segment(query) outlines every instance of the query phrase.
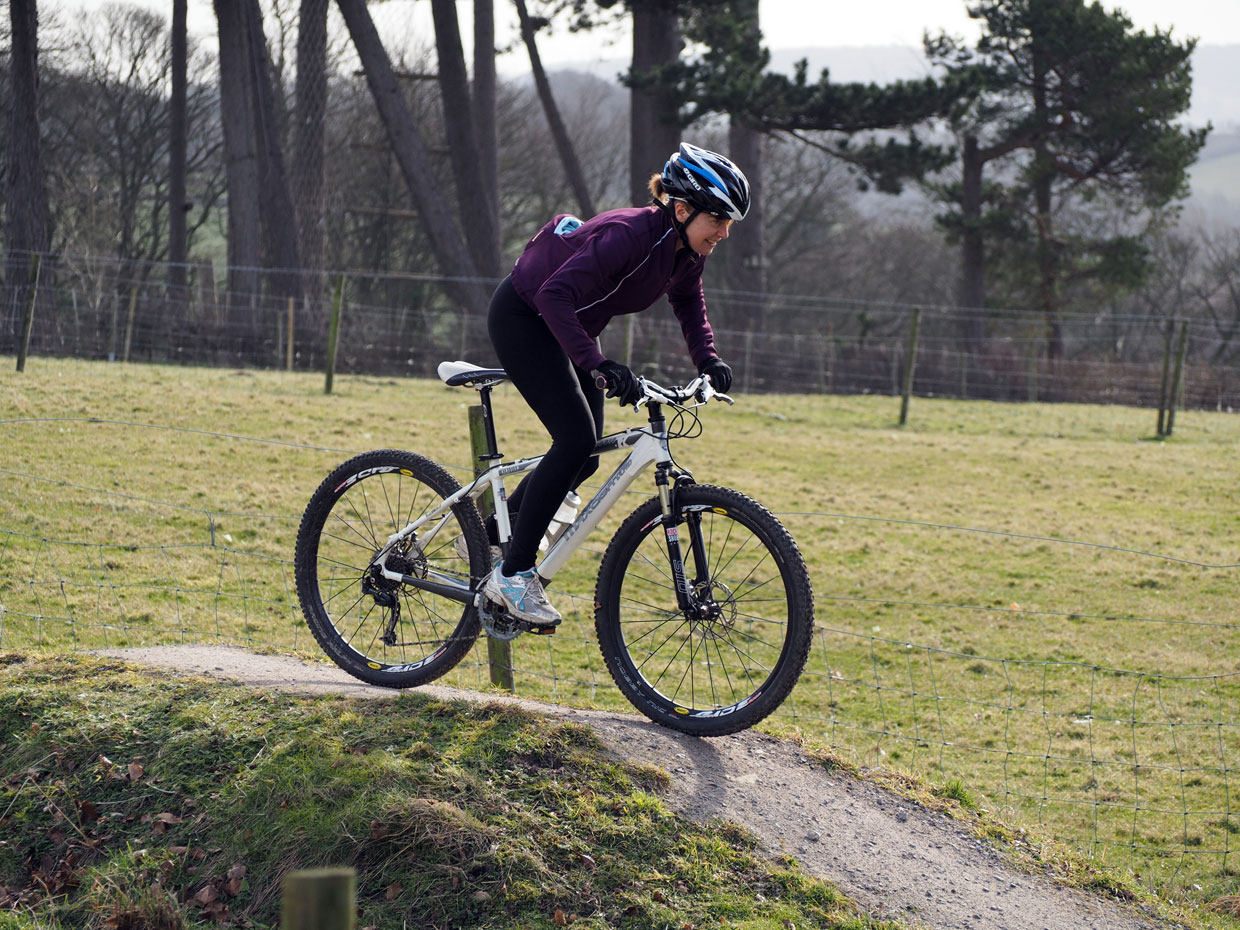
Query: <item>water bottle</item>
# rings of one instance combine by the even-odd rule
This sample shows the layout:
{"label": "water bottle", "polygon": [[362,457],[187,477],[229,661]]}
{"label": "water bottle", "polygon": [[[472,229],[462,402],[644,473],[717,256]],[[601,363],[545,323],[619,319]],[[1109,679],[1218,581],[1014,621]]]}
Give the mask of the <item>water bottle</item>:
{"label": "water bottle", "polygon": [[539,549],[545,551],[555,542],[569,525],[574,521],[581,504],[581,499],[577,493],[570,491],[559,506],[540,542]]}

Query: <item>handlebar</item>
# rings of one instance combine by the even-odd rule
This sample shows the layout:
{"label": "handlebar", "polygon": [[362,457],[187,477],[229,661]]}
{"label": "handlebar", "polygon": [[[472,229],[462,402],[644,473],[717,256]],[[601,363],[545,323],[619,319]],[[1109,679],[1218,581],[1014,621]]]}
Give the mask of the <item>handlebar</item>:
{"label": "handlebar", "polygon": [[715,389],[708,375],[700,375],[681,387],[665,387],[643,377],[639,377],[638,381],[643,393],[642,397],[635,406],[638,407],[647,402],[667,403],[675,405],[685,405],[692,401],[699,405],[704,404],[713,399],[722,401],[730,405],[736,403],[731,397]]}

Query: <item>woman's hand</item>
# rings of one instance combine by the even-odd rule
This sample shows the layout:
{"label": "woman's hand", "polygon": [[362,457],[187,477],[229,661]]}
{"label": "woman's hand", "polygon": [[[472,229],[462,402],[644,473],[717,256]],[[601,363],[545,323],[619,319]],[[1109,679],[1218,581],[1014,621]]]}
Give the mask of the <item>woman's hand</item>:
{"label": "woman's hand", "polygon": [[721,393],[727,393],[732,384],[733,378],[731,368],[718,357],[712,357],[704,362],[699,368],[699,374],[709,376],[711,383],[715,390]]}
{"label": "woman's hand", "polygon": [[605,360],[598,365],[595,374],[603,380],[607,397],[617,397],[623,406],[635,405],[641,398],[642,394],[638,380],[629,367],[611,360]]}

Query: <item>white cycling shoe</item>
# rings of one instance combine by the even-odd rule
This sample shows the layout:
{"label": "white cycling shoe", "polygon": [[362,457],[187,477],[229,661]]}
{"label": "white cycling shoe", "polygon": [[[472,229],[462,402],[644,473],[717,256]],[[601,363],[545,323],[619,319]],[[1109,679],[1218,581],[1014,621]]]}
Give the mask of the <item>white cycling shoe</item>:
{"label": "white cycling shoe", "polygon": [[563,618],[549,602],[541,581],[535,569],[518,572],[511,576],[503,575],[502,563],[496,565],[484,584],[483,593],[489,599],[504,606],[515,616],[539,625],[552,626],[559,624]]}

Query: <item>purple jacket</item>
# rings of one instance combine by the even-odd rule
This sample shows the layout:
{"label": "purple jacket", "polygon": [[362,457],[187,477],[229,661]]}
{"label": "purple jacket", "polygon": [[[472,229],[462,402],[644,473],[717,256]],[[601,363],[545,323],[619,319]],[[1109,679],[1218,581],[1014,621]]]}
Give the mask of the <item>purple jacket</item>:
{"label": "purple jacket", "polygon": [[572,216],[558,215],[535,234],[514,266],[511,278],[517,294],[541,316],[576,366],[590,372],[606,359],[594,341],[613,316],[644,311],[665,293],[678,319],[693,363],[698,366],[716,355],[700,279],[705,259],[687,248],[677,252],[678,235],[666,213],[653,207],[617,209],[600,214],[583,223]]}

